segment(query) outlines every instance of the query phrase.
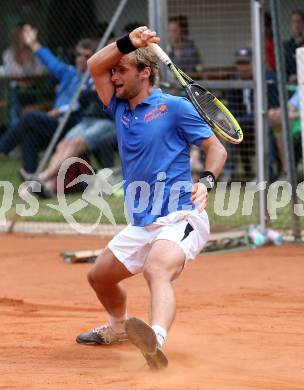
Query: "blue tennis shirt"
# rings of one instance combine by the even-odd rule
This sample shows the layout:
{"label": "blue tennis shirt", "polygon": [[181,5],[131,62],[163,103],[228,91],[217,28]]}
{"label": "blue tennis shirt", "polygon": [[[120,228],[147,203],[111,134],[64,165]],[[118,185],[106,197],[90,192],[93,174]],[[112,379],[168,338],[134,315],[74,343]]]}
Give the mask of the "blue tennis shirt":
{"label": "blue tennis shirt", "polygon": [[212,130],[199,115],[191,103],[185,98],[165,94],[159,89],[154,89],[150,95],[132,111],[127,101],[118,99],[114,95],[105,111],[114,119],[116,125],[119,151],[122,167],[124,182],[125,201],[131,223],[136,226],[143,226],[153,223],[157,218],[178,210],[193,209],[190,199],[192,183],[189,153],[190,144],[200,146],[203,141],[213,135]]}

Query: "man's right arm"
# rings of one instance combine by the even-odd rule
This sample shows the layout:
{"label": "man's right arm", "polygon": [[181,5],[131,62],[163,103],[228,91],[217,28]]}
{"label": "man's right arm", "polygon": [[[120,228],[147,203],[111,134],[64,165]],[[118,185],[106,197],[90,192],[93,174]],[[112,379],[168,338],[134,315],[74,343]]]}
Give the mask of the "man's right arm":
{"label": "man's right arm", "polygon": [[113,84],[111,80],[111,72],[114,66],[119,62],[123,55],[118,49],[115,41],[102,49],[93,55],[88,61],[88,69],[94,81],[95,87],[100,98],[104,105],[108,106],[110,102],[114,92],[114,88]]}

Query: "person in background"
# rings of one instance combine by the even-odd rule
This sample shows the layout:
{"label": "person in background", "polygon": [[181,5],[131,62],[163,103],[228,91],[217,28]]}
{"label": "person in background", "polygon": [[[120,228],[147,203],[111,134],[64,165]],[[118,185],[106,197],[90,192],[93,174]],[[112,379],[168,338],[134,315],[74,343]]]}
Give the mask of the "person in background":
{"label": "person in background", "polygon": [[[290,121],[294,148],[295,163],[298,164],[302,158],[301,128],[300,113],[301,108],[300,103],[300,96],[298,88],[295,93],[291,97],[288,102],[288,117]],[[273,124],[275,126],[281,126],[282,120],[282,113],[281,108],[273,108],[269,109],[267,114],[268,118]],[[286,179],[287,175],[287,167],[282,137],[280,136],[278,139],[278,148],[280,153],[280,157],[282,162],[282,172],[279,179]]]}
{"label": "person in background", "polygon": [[286,70],[287,81],[290,83],[296,83],[297,81],[296,53],[296,49],[304,45],[304,13],[301,9],[296,9],[291,12],[290,24],[291,38],[284,43],[284,50]]}
{"label": "person in background", "polygon": [[264,23],[265,29],[265,51],[267,66],[268,69],[274,72],[276,71],[275,54],[274,44],[272,26],[271,17],[269,13],[265,13]]}
{"label": "person in background", "polygon": [[[254,167],[255,147],[254,107],[254,93],[253,88],[234,89],[228,91],[227,99],[229,108],[238,121],[244,133],[244,141],[238,146],[227,144],[228,157],[221,180],[231,182],[239,155],[243,166],[243,180],[250,180],[254,179],[255,175]],[[237,72],[233,79],[237,80],[246,80],[248,81],[253,79],[252,58],[252,49],[245,47],[236,51],[236,59],[235,64]],[[275,73],[267,68],[266,73],[268,108],[279,107]],[[269,165],[271,171],[276,159],[276,146],[271,126],[268,131],[269,139]]]}
{"label": "person in background", "polygon": [[[37,195],[46,198],[50,198],[60,191],[57,187],[57,176],[60,168],[63,162],[70,157],[78,157],[88,153],[93,153],[101,164],[102,168],[109,168],[114,166],[114,158],[115,144],[110,141],[116,138],[116,131],[113,121],[104,112],[99,98],[92,84],[92,88],[84,91],[80,94],[79,102],[81,107],[82,119],[78,124],[68,131],[63,140],[59,142],[47,168],[42,172],[35,179],[39,181],[42,187],[41,192],[37,192]],[[32,179],[30,176],[28,180]]]}
{"label": "person in background", "polygon": [[[11,42],[9,48],[4,51],[2,57],[5,77],[18,78],[33,76],[38,76],[46,73],[47,69],[43,65],[39,59],[33,53],[29,46],[24,42],[23,32],[25,28],[25,23],[20,23],[11,30]],[[35,82],[29,80],[25,81],[12,80],[9,85],[10,86],[9,93],[9,102],[10,108],[9,119],[10,126],[15,126],[19,120],[22,110],[22,102],[20,98],[21,91],[25,96],[27,91],[29,92],[34,83]],[[30,101],[30,97],[28,93],[28,104]]]}
{"label": "person in background", "polygon": [[[56,96],[51,110],[47,112],[42,112],[34,111],[25,113],[20,119],[17,125],[7,130],[0,138],[0,153],[9,154],[18,144],[22,150],[23,167],[20,172],[21,176],[26,179],[27,175],[36,171],[38,164],[38,156],[40,151],[46,148],[51,139],[63,116],[68,109],[70,103],[79,86],[87,67],[87,61],[95,51],[95,47],[91,40],[87,39],[81,40],[76,47],[76,65],[74,66],[65,64],[52,54],[50,50],[40,44],[37,38],[38,31],[29,25],[25,25],[23,31],[23,39],[26,44],[40,61],[58,81]],[[63,134],[80,120],[79,110],[79,105],[77,102],[64,130]]]}
{"label": "person in background", "polygon": [[169,20],[168,34],[169,44],[169,48],[168,53],[173,62],[180,68],[185,72],[190,74],[198,70],[201,66],[201,61],[199,52],[193,41],[189,37],[188,22],[187,17],[183,15],[180,15],[175,17],[171,17]]}

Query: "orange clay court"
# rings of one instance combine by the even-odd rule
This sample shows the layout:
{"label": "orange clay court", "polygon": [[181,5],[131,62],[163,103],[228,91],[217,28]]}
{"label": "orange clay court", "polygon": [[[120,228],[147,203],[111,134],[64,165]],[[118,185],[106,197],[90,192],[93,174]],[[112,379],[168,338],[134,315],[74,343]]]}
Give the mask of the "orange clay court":
{"label": "orange clay court", "polygon": [[[177,317],[164,347],[169,360],[169,367],[164,371],[150,372],[140,354],[130,343],[119,346],[86,346],[75,344],[74,339],[77,334],[103,322],[106,318],[86,280],[86,274],[91,264],[65,264],[58,254],[65,249],[95,249],[105,245],[106,241],[95,237],[76,237],[1,235],[0,300],[1,319],[0,376],[0,389],[41,389],[164,390],[249,390],[253,389],[274,390],[295,390],[304,388],[304,269],[303,246],[286,245],[236,253],[205,255],[190,265],[176,283],[178,308]],[[126,281],[129,293],[129,314],[147,320],[148,290],[141,275]]]}

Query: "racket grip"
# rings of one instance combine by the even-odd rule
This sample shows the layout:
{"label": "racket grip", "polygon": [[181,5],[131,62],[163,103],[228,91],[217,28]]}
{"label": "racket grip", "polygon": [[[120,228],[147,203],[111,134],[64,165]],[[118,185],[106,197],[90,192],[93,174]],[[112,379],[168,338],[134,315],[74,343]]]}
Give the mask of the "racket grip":
{"label": "racket grip", "polygon": [[159,45],[154,43],[150,43],[149,45],[152,49],[153,50],[155,55],[159,58],[161,62],[165,63],[167,65],[171,64],[172,62],[169,57]]}

